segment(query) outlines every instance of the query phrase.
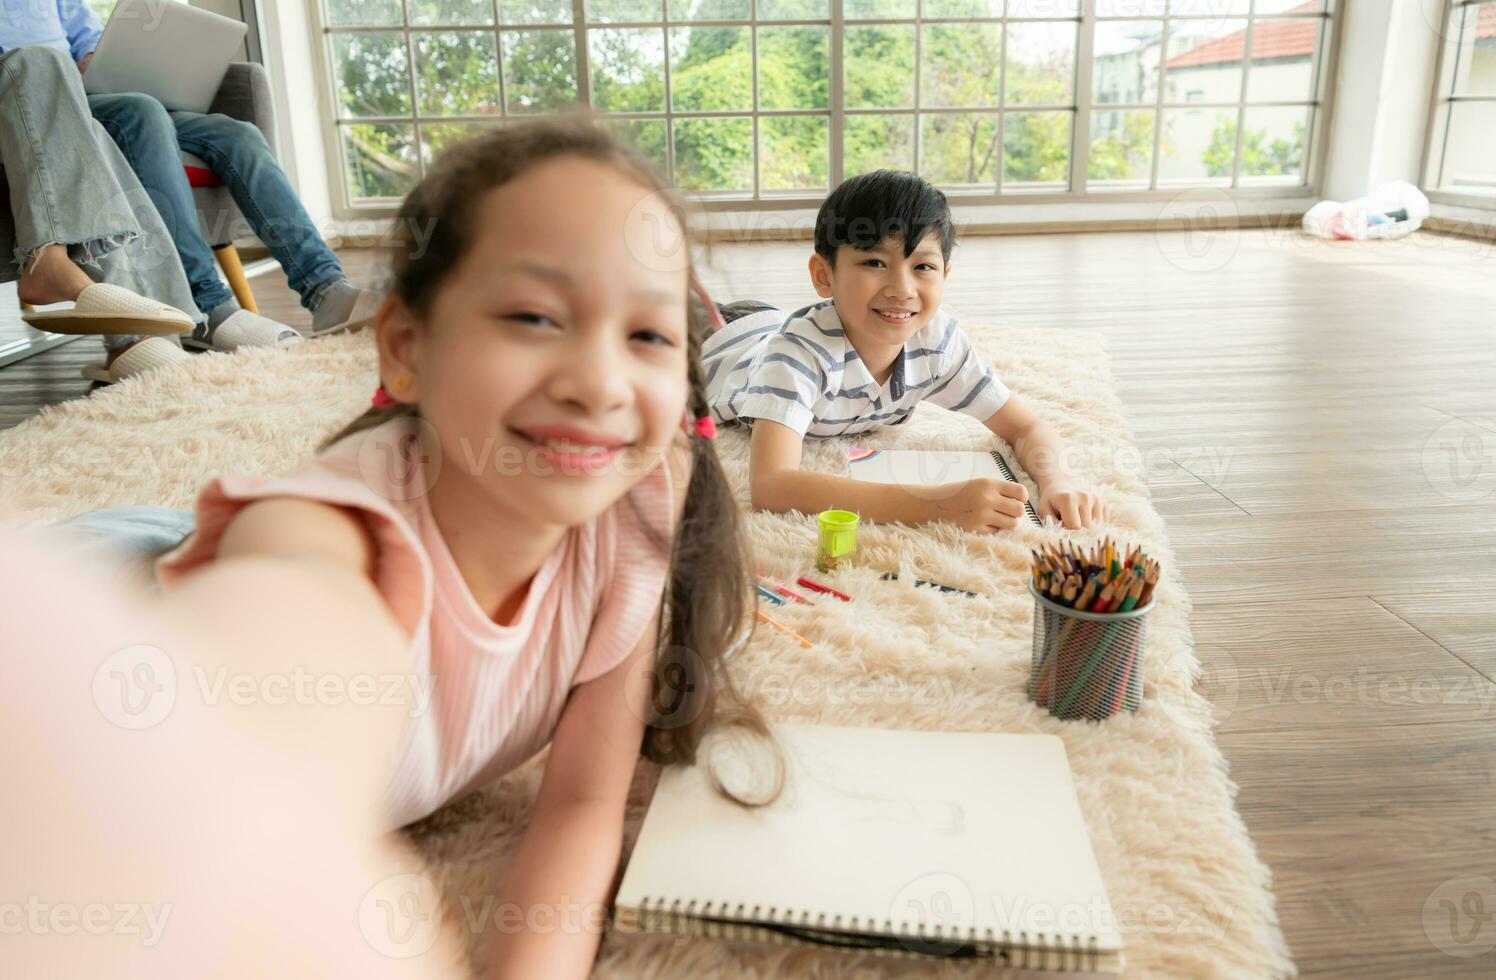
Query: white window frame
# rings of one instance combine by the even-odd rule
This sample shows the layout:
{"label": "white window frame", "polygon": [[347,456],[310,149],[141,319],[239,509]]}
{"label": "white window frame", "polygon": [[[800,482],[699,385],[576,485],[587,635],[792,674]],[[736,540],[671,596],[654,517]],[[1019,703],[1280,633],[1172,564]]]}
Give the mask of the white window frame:
{"label": "white window frame", "polygon": [[1443,18],[1438,30],[1441,40],[1430,103],[1428,127],[1421,168],[1420,184],[1430,202],[1486,210],[1496,210],[1496,188],[1489,194],[1475,193],[1444,189],[1440,184],[1453,106],[1460,103],[1496,103],[1496,95],[1455,95],[1453,91],[1460,50],[1459,35],[1451,29],[1456,12],[1466,7],[1493,6],[1480,0],[1445,0],[1441,14]]}
{"label": "white window frame", "polygon": [[[998,156],[996,185],[992,192],[945,188],[953,204],[969,205],[1165,201],[1202,186],[1243,201],[1264,202],[1318,195],[1324,173],[1335,69],[1343,23],[1343,0],[1327,0],[1323,11],[1300,14],[1266,13],[1238,13],[1194,14],[1164,13],[1166,0],[1131,0],[1140,13],[1104,18],[1106,22],[1241,19],[1247,22],[1240,93],[1231,103],[1190,103],[1166,100],[1166,73],[1160,68],[1155,102],[1148,104],[1105,105],[1103,111],[1150,110],[1155,113],[1155,139],[1148,190],[1088,190],[1085,176],[1089,146],[1094,32],[1097,0],[1079,0],[1078,16],[995,17],[971,18],[888,18],[843,20],[843,0],[828,0],[830,15],[826,20],[757,21],[757,0],[750,0],[750,21],[670,20],[668,0],[662,4],[662,21],[591,23],[584,20],[584,0],[573,0],[573,24],[499,24],[496,8],[494,22],[481,28],[492,31],[503,77],[501,30],[572,29],[576,39],[575,58],[579,106],[590,103],[587,28],[663,28],[666,34],[665,72],[665,111],[653,113],[602,113],[608,119],[753,118],[754,183],[759,184],[758,119],[769,116],[816,115],[829,117],[829,182],[834,188],[842,167],[842,123],[847,114],[914,115],[914,157],[918,166],[921,116],[944,112],[992,112],[999,120],[998,150],[1001,154],[1001,126],[1008,113],[1057,110],[1072,112],[1068,190],[1001,192],[1002,162]],[[882,24],[1003,23],[1005,41],[1007,22],[1077,22],[1073,102],[1064,106],[1007,106],[1005,84],[998,105],[979,109],[921,107],[917,92],[923,69],[919,47],[922,32],[916,32],[915,107],[898,109],[845,109],[842,104],[842,43],[844,27]],[[681,112],[670,107],[668,32],[671,27],[749,27],[754,41],[752,111]],[[403,0],[402,24],[367,28],[327,27],[322,0],[312,0],[306,5],[319,64],[316,72],[334,216],[344,220],[394,216],[398,198],[351,200],[347,183],[338,94],[332,45],[333,34],[363,32],[404,33],[412,91],[416,68],[412,33],[450,31],[447,25],[410,25],[410,0]],[[756,27],[830,26],[828,109],[763,110],[758,107]],[[1237,145],[1230,186],[1158,183],[1159,153],[1164,110],[1173,107],[1236,109]],[[1322,20],[1310,99],[1291,102],[1247,102],[1253,25],[1261,18]],[[1243,125],[1246,110],[1301,105],[1310,113],[1299,182],[1240,185]],[[818,207],[825,194],[807,196],[802,192],[731,192],[686,190],[687,196],[705,210],[752,211]],[[530,114],[509,114],[501,91],[500,113],[485,117],[421,117],[413,90],[411,122],[497,122]],[[381,117],[352,120],[359,123],[406,122]],[[673,161],[674,145],[667,122],[667,160]],[[415,154],[417,167],[425,167],[418,144]],[[1167,59],[1167,26],[1161,58]]]}

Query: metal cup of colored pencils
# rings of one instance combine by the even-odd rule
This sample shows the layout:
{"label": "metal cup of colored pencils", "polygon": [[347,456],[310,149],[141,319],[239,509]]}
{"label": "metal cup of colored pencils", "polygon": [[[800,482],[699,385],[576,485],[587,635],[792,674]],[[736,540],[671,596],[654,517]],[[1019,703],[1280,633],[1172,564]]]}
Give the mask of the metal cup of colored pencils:
{"label": "metal cup of colored pencils", "polygon": [[1029,698],[1058,718],[1102,720],[1124,711],[1135,712],[1141,703],[1147,617],[1160,573],[1159,564],[1136,547],[1127,550],[1108,539],[1085,551],[1067,543],[1034,551],[1030,590],[1035,600],[1035,628],[1028,690]]}

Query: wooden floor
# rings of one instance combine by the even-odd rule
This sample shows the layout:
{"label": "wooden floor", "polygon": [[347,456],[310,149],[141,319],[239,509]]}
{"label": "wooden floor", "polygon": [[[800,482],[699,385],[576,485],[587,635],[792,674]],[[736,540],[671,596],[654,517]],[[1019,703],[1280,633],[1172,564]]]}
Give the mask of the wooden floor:
{"label": "wooden floor", "polygon": [[[1196,608],[1193,620],[1207,693],[1223,718],[1218,737],[1240,789],[1239,807],[1270,869],[1287,938],[1303,975],[1372,978],[1496,976],[1496,673],[1496,253],[1491,245],[1432,235],[1373,245],[1316,243],[1289,232],[1264,230],[1207,235],[1134,233],[972,238],[957,252],[946,303],[967,320],[1099,330],[1112,354],[1120,392]],[[809,297],[804,243],[717,245],[703,277],[715,295],[792,303]],[[0,370],[0,426],[13,424],[45,404],[87,393],[77,366],[99,355],[97,340],[83,340]],[[253,280],[265,311],[299,324],[306,320],[282,282]],[[356,279],[377,269],[377,253],[345,256]]]}

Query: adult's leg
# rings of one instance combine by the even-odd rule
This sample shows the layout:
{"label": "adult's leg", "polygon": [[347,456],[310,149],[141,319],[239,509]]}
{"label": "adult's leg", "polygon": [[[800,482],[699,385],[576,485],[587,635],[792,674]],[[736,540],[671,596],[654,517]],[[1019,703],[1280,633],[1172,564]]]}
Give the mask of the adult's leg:
{"label": "adult's leg", "polygon": [[301,296],[303,306],[311,310],[320,288],[346,278],[340,262],[324,241],[257,127],[224,115],[174,111],[170,113],[180,148],[201,157],[223,182],[255,232],[286,272],[290,287]]}
{"label": "adult's leg", "polygon": [[44,297],[31,294],[27,277],[45,249],[49,261],[65,254],[76,265],[95,268],[100,257],[139,237],[142,231],[122,192],[98,154],[79,73],[65,54],[47,47],[27,46],[0,53],[0,167],[4,167],[15,230],[14,250],[7,258],[22,275],[23,297],[29,301],[55,302],[76,297]]}
{"label": "adult's leg", "polygon": [[155,99],[140,93],[88,96],[88,106],[119,149],[154,204],[175,247],[197,307],[206,314],[234,298],[218,274],[212,250],[202,234],[190,188],[182,166],[175,127],[165,108]]}
{"label": "adult's leg", "polygon": [[[97,268],[88,270],[95,280],[119,285],[182,310],[200,324],[207,314],[196,305],[192,290],[171,235],[149,194],[145,191],[132,168],[103,126],[96,119],[93,124],[96,144],[101,158],[106,161],[140,225],[143,233],[138,240],[101,257]],[[142,338],[122,336],[104,336],[104,346],[111,355],[126,349]]]}

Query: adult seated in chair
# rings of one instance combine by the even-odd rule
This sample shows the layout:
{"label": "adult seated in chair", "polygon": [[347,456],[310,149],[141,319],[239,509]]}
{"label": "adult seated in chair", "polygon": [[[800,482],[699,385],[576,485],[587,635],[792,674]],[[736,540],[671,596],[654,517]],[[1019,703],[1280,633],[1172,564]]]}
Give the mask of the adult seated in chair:
{"label": "adult seated in chair", "polygon": [[[379,306],[380,297],[350,284],[336,255],[327,246],[256,126],[221,115],[168,110],[149,95],[88,95],[90,110],[114,139],[156,205],[175,244],[197,307],[207,315],[207,323],[182,342],[197,348],[231,350],[241,346],[281,346],[301,340],[302,333],[242,308],[218,275],[211,249],[199,226],[191,189],[180,155],[183,150],[202,158],[225,185],[255,232],[270,250],[314,319],[306,335],[317,336],[368,324]],[[11,32],[28,40],[0,38],[0,45],[63,44],[84,71],[103,31],[99,19],[82,0],[39,0],[8,14]]]}
{"label": "adult seated in chair", "polygon": [[167,231],[121,153],[88,111],[80,76],[68,52],[47,46],[10,47],[0,18],[0,224],[0,282],[16,279],[22,304],[41,305],[74,301],[73,309],[28,314],[23,319],[41,329],[57,332],[103,334],[108,361],[84,368],[85,376],[106,382],[190,359],[178,343],[163,336],[189,332],[201,317]]}

